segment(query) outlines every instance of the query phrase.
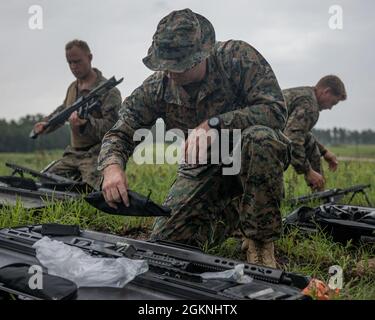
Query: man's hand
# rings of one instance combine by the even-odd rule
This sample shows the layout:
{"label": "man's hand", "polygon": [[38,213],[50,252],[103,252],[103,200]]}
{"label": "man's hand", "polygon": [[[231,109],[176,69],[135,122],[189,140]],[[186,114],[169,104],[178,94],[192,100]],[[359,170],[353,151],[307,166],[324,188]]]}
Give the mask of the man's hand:
{"label": "man's hand", "polygon": [[123,202],[128,208],[129,204],[128,193],[127,194],[128,185],[126,173],[122,169],[119,164],[113,164],[105,168],[103,172],[104,179],[103,180],[102,189],[104,197],[109,206],[115,209],[117,209],[116,203],[120,203]]}
{"label": "man's hand", "polygon": [[318,191],[322,191],[324,190],[325,180],[323,176],[317,172],[312,169],[310,169],[310,170],[306,175],[306,179],[310,187],[314,190]]}
{"label": "man's hand", "polygon": [[45,129],[45,127],[47,124],[47,122],[39,122],[35,124],[33,129],[34,133],[36,133],[38,135],[43,133]]}
{"label": "man's hand", "polygon": [[71,126],[73,130],[76,129],[77,129],[81,126],[85,125],[87,123],[87,119],[83,119],[79,118],[77,111],[75,111],[70,115],[69,120]]}
{"label": "man's hand", "polygon": [[333,172],[337,170],[338,165],[338,161],[336,155],[329,151],[327,151],[324,156],[323,156],[325,160],[328,164],[329,166],[329,170],[333,171]]}
{"label": "man's hand", "polygon": [[[211,129],[208,124],[207,120],[201,124],[192,131],[191,132],[185,142],[185,148],[184,152],[185,158],[186,163],[191,164],[195,164],[203,162],[207,157],[207,149],[213,142],[216,138],[216,135],[212,137],[206,133]],[[206,141],[206,147],[202,151],[198,146],[203,143]]]}

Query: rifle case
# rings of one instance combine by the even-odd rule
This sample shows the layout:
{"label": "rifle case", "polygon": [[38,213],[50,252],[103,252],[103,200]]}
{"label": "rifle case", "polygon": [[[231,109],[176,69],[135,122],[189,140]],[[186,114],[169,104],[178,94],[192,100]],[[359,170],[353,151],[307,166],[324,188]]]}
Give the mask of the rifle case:
{"label": "rifle case", "polygon": [[[149,266],[149,271],[138,276],[123,288],[113,288],[79,287],[75,299],[83,300],[92,299],[130,300],[137,299],[147,299],[151,300],[168,299],[205,299],[226,300],[237,299],[284,300],[300,300],[309,298],[301,293],[302,289],[306,287],[310,279],[305,276],[280,270],[245,263],[245,274],[253,277],[253,281],[247,284],[239,284],[223,280],[203,280],[200,274],[204,272],[216,272],[231,269],[236,265],[243,262],[206,254],[193,247],[165,241],[151,242],[138,240],[92,231],[80,230],[71,226],[65,226],[54,224],[50,226],[45,225],[0,229],[0,268],[15,263],[21,263],[33,265],[38,264],[32,244],[39,240],[42,236],[47,234],[50,238],[62,241],[67,244],[76,246],[97,257],[115,257],[124,256],[135,259],[147,259]],[[7,287],[4,283],[0,285],[0,297],[2,291],[17,293],[16,289]],[[21,297],[23,292],[18,292]]]}
{"label": "rifle case", "polygon": [[286,232],[295,227],[305,233],[316,233],[320,229],[332,237],[334,241],[345,243],[350,240],[354,243],[375,243],[375,208],[348,205],[326,204],[312,208],[304,206],[299,208],[288,215],[283,221],[283,225]]}

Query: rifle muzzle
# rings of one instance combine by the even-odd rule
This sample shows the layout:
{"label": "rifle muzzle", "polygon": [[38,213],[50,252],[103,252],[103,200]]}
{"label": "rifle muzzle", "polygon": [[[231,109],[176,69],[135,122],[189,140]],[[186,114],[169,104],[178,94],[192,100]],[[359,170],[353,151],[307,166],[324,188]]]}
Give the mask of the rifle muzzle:
{"label": "rifle muzzle", "polygon": [[34,139],[35,139],[39,136],[38,135],[34,130],[35,129],[32,129],[29,135],[29,138]]}

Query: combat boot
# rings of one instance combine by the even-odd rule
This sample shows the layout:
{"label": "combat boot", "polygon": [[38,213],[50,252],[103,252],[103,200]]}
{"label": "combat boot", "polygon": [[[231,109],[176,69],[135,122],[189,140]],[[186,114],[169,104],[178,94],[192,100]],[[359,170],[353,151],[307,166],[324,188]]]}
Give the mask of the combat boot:
{"label": "combat boot", "polygon": [[276,262],[274,254],[274,242],[265,242],[257,241],[250,239],[245,239],[242,244],[242,250],[246,252],[247,258],[247,262],[253,264],[261,265],[273,268],[276,268]]}

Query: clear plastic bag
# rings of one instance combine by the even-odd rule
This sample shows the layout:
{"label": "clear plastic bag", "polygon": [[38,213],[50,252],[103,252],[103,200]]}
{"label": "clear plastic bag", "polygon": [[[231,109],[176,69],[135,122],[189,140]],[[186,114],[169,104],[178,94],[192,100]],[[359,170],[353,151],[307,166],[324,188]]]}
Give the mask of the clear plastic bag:
{"label": "clear plastic bag", "polygon": [[244,284],[251,283],[253,279],[253,278],[249,276],[244,274],[244,264],[238,264],[232,269],[220,272],[206,272],[201,274],[200,276],[204,279],[208,280],[209,279],[220,279],[228,281],[235,282],[240,284]]}
{"label": "clear plastic bag", "polygon": [[47,237],[43,237],[42,239],[36,242],[33,246],[36,250],[36,256],[40,263],[48,269],[48,273],[68,279],[76,283],[78,287],[111,287],[122,288],[138,275],[148,271],[148,263],[144,260],[134,260],[126,258],[99,258],[91,256],[79,248],[67,245],[62,242],[51,239]]}

